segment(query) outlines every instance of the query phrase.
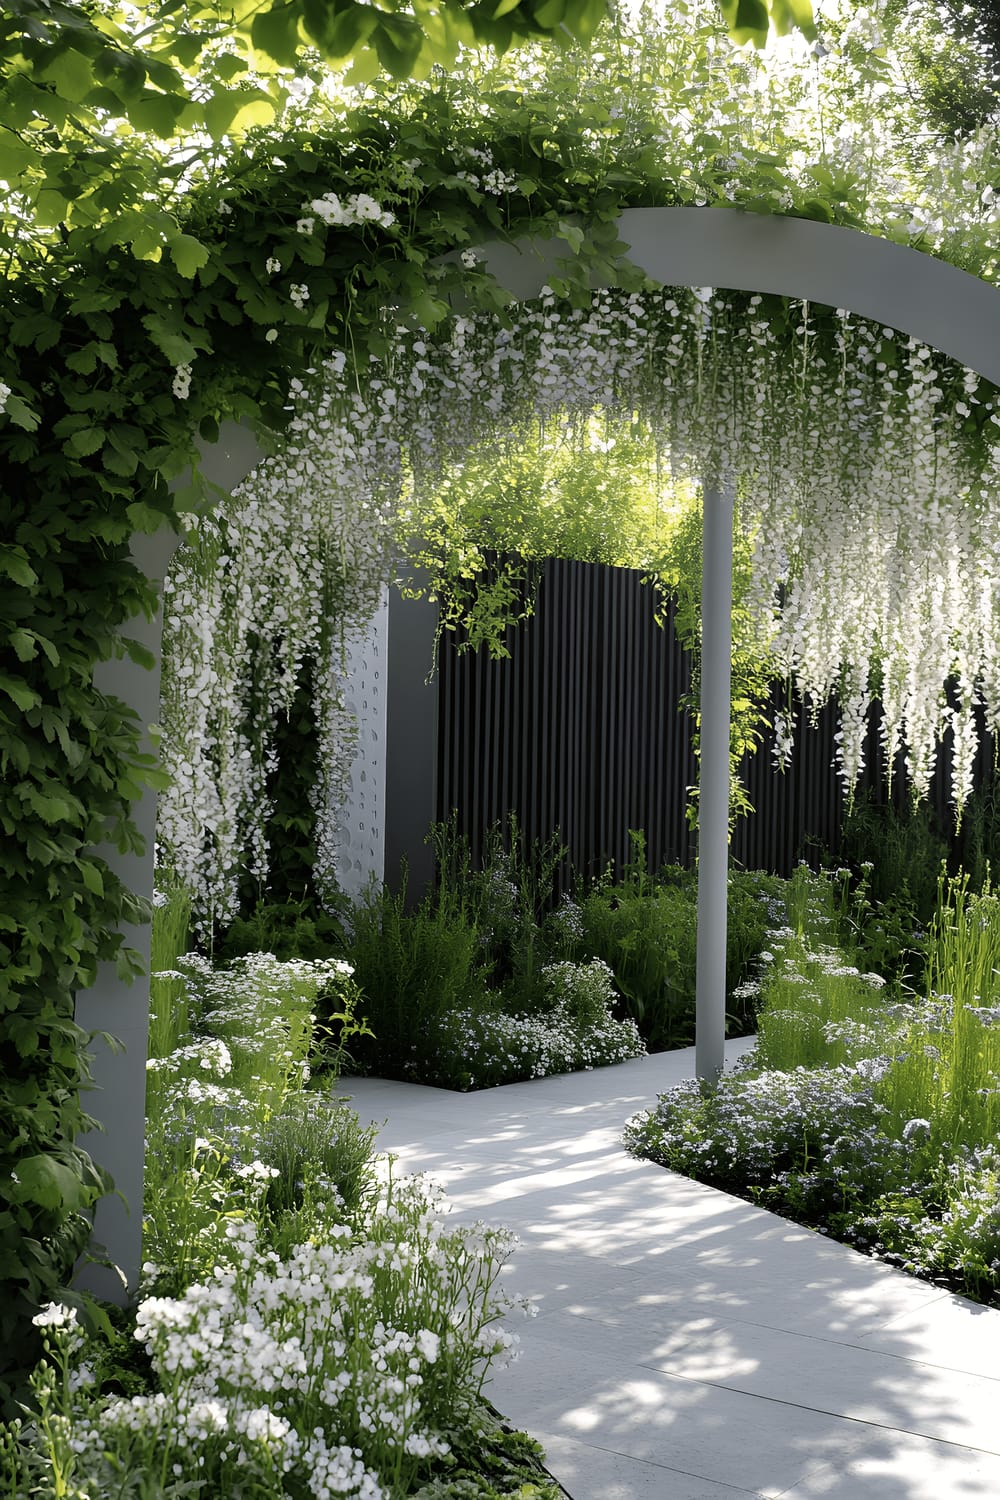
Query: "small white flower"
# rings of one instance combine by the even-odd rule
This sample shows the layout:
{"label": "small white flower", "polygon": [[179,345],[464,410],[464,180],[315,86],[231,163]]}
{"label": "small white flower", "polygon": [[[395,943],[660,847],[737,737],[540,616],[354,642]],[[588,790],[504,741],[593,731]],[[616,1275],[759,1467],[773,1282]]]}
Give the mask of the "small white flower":
{"label": "small white flower", "polygon": [[278,338],[278,331],[274,328],[270,328],[265,335],[265,341],[269,343],[275,342]]}
{"label": "small white flower", "polygon": [[54,1301],[48,1303],[41,1311],[32,1318],[32,1322],[36,1327],[71,1328],[77,1324],[77,1314],[76,1309]]}
{"label": "small white flower", "polygon": [[281,271],[281,264],[280,260],[274,257],[269,257],[266,262],[266,271],[270,276]]}

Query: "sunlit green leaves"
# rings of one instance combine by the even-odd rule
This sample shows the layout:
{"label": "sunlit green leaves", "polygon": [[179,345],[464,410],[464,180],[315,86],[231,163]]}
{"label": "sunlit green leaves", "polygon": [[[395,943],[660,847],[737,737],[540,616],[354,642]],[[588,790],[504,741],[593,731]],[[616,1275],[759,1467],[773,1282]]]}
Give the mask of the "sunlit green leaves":
{"label": "sunlit green leaves", "polygon": [[760,47],[765,45],[772,26],[779,35],[784,35],[796,27],[812,38],[816,32],[810,0],[720,0],[721,8],[733,39],[740,44],[751,42]]}

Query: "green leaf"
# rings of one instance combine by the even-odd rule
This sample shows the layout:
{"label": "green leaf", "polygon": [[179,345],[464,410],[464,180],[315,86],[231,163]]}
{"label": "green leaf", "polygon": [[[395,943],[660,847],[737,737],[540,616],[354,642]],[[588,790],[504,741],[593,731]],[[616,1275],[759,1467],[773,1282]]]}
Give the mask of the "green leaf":
{"label": "green leaf", "polygon": [[179,273],[187,279],[192,278],[198,270],[209,261],[210,251],[194,236],[182,233],[173,238],[169,244],[169,252]]}
{"label": "green leaf", "polygon": [[164,514],[144,502],[133,502],[127,506],[127,515],[133,529],[140,532],[149,533],[154,533],[164,524]]}
{"label": "green leaf", "polygon": [[39,151],[23,144],[15,137],[5,133],[0,135],[0,179],[13,185],[24,172],[39,161]]}
{"label": "green leaf", "polygon": [[547,30],[553,29],[563,21],[566,11],[566,0],[542,0],[542,3],[537,6],[534,11],[534,21],[541,27]]}
{"label": "green leaf", "polygon": [[371,41],[382,64],[393,77],[406,78],[412,74],[423,44],[423,34],[418,24],[410,18],[402,15],[380,15],[371,37]]}
{"label": "green leaf", "polygon": [[137,231],[128,241],[134,257],[139,260],[159,261],[162,257],[163,245],[163,236],[161,230],[151,225]]}
{"label": "green leaf", "polygon": [[238,135],[255,126],[269,124],[273,119],[278,107],[278,100],[260,89],[253,89],[219,93],[213,96],[205,105],[205,124],[212,138],[217,141],[226,136]]}
{"label": "green leaf", "polygon": [[33,633],[23,629],[15,629],[10,632],[9,641],[19,661],[26,662],[35,658],[38,653],[38,647]]}
{"label": "green leaf", "polygon": [[180,330],[177,324],[170,322],[161,314],[147,314],[142,319],[142,323],[148,332],[154,345],[166,358],[172,366],[189,363],[197,353],[195,346]]}
{"label": "green leaf", "polygon": [[105,442],[105,434],[102,430],[92,427],[85,427],[73,433],[63,445],[65,451],[74,456],[81,457],[89,456],[103,447]]}
{"label": "green leaf", "polygon": [[151,650],[132,637],[121,637],[122,643],[129,659],[147,670],[153,670],[156,665],[156,656]]}
{"label": "green leaf", "polygon": [[23,547],[0,543],[0,571],[4,572],[14,583],[20,586],[30,588],[37,584],[38,576],[27,560],[27,553]]}
{"label": "green leaf", "polygon": [[78,866],[79,871],[85,887],[94,895],[103,898],[105,893],[103,877],[97,865],[88,860],[81,860]]}
{"label": "green leaf", "polygon": [[45,823],[54,824],[74,817],[76,811],[70,801],[56,795],[49,795],[32,787],[28,792],[26,800],[28,804]]}
{"label": "green leaf", "polygon": [[778,35],[784,35],[793,29],[800,29],[809,41],[815,39],[817,34],[812,7],[810,0],[768,0],[773,25]]}
{"label": "green leaf", "polygon": [[752,41],[757,47],[762,47],[766,44],[770,23],[770,19],[767,6],[763,0],[718,0],[731,36],[740,45]]}
{"label": "green leaf", "polygon": [[274,5],[270,10],[254,16],[251,28],[251,40],[254,48],[282,66],[293,67],[297,64],[300,42],[298,6],[286,3]]}
{"label": "green leaf", "polygon": [[53,667],[57,667],[60,663],[61,658],[59,652],[51,640],[37,633],[33,633],[36,643],[49,662]]}
{"label": "green leaf", "polygon": [[78,373],[89,374],[95,370],[98,362],[97,358],[96,343],[90,342],[81,349],[73,352],[66,356],[65,363],[68,368]]}
{"label": "green leaf", "polygon": [[579,226],[561,219],[558,224],[559,235],[569,246],[574,255],[579,255],[584,245],[585,239],[584,231]]}
{"label": "green leaf", "polygon": [[7,397],[4,409],[0,416],[6,415],[14,425],[29,433],[36,432],[40,424],[40,420],[30,406],[19,396],[12,394]]}
{"label": "green leaf", "polygon": [[128,106],[128,119],[135,129],[145,134],[150,134],[162,140],[169,140],[177,131],[179,118],[185,102],[174,95],[147,90],[141,98]]}
{"label": "green leaf", "polygon": [[31,709],[39,706],[42,700],[39,694],[22,679],[14,677],[7,673],[0,672],[0,690],[10,697],[22,712],[27,712]]}
{"label": "green leaf", "polygon": [[17,1192],[11,1194],[15,1201],[32,1202],[46,1209],[77,1210],[86,1203],[87,1197],[78,1173],[64,1162],[49,1154],[39,1154],[23,1157],[17,1162]]}
{"label": "green leaf", "polygon": [[37,75],[40,80],[53,83],[57,94],[63,99],[75,102],[84,100],[95,84],[94,71],[90,59],[70,46],[53,57]]}
{"label": "green leaf", "polygon": [[102,454],[102,461],[106,470],[122,477],[130,477],[135,474],[138,466],[138,458],[135,452],[109,442],[105,447]]}

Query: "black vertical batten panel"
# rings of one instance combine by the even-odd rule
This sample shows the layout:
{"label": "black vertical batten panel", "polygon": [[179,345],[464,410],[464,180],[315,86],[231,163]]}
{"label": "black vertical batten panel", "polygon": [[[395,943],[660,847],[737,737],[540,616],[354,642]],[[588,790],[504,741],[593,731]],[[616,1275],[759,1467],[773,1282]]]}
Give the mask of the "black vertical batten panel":
{"label": "black vertical batten panel", "polygon": [[[457,652],[459,633],[447,633],[441,642],[436,804],[439,819],[453,810],[478,859],[489,825],[515,812],[527,840],[546,839],[558,828],[576,870],[597,875],[610,858],[619,866],[629,857],[628,828],[644,829],[651,869],[665,862],[691,863],[695,844],[685,818],[686,788],[695,780],[691,715],[677,707],[690,686],[690,661],[676,637],[674,603],[668,600],[662,628],[655,624],[656,596],[636,571],[559,561],[540,569],[534,616],[507,634],[510,660],[492,661],[486,653]],[[838,850],[846,797],[835,767],[836,707],[828,702],[814,715],[797,703],[795,748],[788,772],[774,770],[772,730],[742,770],[755,813],[737,823],[731,845],[735,864],[786,873],[820,846]],[[889,792],[875,706],[865,739],[866,768],[858,792],[903,806],[908,793],[899,765]],[[944,828],[951,827],[947,744],[936,766],[930,801]],[[986,737],[976,764],[976,784],[991,772],[994,740]],[[779,684],[772,695],[770,718],[785,701],[785,687]]]}

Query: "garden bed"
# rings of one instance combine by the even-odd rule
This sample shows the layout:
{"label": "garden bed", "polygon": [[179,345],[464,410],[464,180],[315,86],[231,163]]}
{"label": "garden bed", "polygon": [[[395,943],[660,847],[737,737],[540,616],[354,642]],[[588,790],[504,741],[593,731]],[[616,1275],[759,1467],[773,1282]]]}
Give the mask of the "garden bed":
{"label": "garden bed", "polygon": [[776,1211],[912,1273],[991,1305],[1000,1305],[1000,901],[989,890],[972,897],[963,878],[944,887],[928,942],[926,986],[907,997],[887,991],[883,975],[862,973],[846,952],[836,920],[836,880],[800,873],[792,884],[792,924],[774,934],[761,982],[757,1047],[710,1091],[687,1083],[662,1096],[656,1108],[630,1120],[624,1141],[631,1152]]}
{"label": "garden bed", "polygon": [[191,955],[157,981],[148,1092],[147,1187],[142,1283],[136,1308],[120,1315],[72,1293],[34,1319],[45,1349],[25,1392],[23,1419],[6,1425],[0,1445],[0,1489],[12,1495],[107,1500],[150,1494],[170,1500],[201,1494],[301,1500],[348,1496],[361,1500],[494,1500],[513,1495],[559,1500],[564,1492],[545,1472],[539,1446],[501,1420],[483,1400],[482,1385],[491,1366],[512,1356],[517,1339],[504,1322],[527,1307],[500,1291],[497,1277],[514,1241],[503,1229],[449,1225],[440,1194],[422,1179],[403,1176],[373,1150],[375,1133],[339,1100],[328,1046],[325,1077],[315,1080],[317,990],[340,994],[338,1031],[351,1032],[350,971],[341,960],[283,962],[259,954],[221,971]]}

